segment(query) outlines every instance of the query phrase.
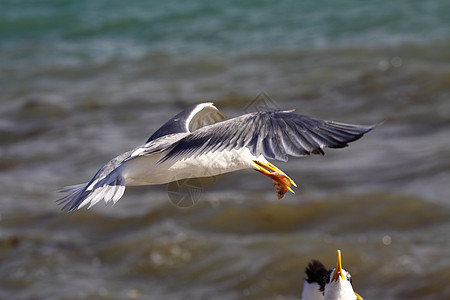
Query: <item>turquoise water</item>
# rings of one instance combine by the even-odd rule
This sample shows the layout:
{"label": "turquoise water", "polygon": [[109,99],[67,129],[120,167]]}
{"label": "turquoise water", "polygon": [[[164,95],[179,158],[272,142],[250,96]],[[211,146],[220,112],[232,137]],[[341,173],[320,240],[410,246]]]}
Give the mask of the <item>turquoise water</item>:
{"label": "turquoise water", "polygon": [[28,62],[39,65],[82,66],[114,60],[131,60],[154,54],[178,55],[237,55],[292,50],[329,49],[356,47],[383,47],[410,43],[425,44],[448,41],[450,4],[446,1],[335,1],[284,1],[280,3],[269,1],[255,1],[251,2],[193,1],[161,3],[157,1],[135,1],[131,3],[120,1],[2,1],[0,16],[0,30],[2,58],[2,66],[7,65],[14,69]]}
{"label": "turquoise water", "polygon": [[[450,159],[450,1],[208,1],[0,1],[0,241],[0,299],[300,299],[304,267],[313,257],[333,266],[337,248],[343,251],[343,267],[351,272],[356,290],[366,299],[450,299],[447,283],[450,279]],[[144,142],[163,123],[187,105],[212,100],[229,118],[255,109],[264,94],[273,105],[321,118],[353,123],[372,124],[387,119],[386,123],[346,149],[325,151],[326,156],[294,159],[277,165],[300,185],[296,192],[278,201],[269,180],[251,171],[243,171],[203,181],[199,201],[191,208],[177,208],[170,202],[170,186],[128,188],[124,196],[114,207],[98,206],[66,215],[56,205],[58,187],[85,182],[109,159]]]}

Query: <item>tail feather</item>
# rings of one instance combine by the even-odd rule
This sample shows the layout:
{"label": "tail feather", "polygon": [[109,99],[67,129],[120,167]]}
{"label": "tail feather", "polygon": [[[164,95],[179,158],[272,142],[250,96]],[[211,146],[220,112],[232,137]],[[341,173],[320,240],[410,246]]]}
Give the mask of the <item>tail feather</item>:
{"label": "tail feather", "polygon": [[107,205],[110,201],[114,204],[121,198],[125,190],[125,180],[118,170],[114,170],[103,179],[99,180],[95,177],[88,183],[65,187],[59,191],[68,194],[58,200],[57,199],[58,204],[64,204],[62,210],[68,209],[68,212],[81,208],[88,205],[88,209],[103,199]]}
{"label": "tail feather", "polygon": [[88,204],[89,204],[88,209],[102,200],[105,191],[105,187],[99,187],[95,189],[94,189],[90,195],[79,204],[78,208],[81,208]]}
{"label": "tail feather", "polygon": [[124,193],[125,189],[125,186],[117,186],[116,191],[114,195],[111,199],[112,199],[114,205],[120,198],[121,198]]}
{"label": "tail feather", "polygon": [[80,202],[84,199],[89,196],[90,192],[86,190],[87,184],[78,184],[80,185],[69,186],[61,189],[59,192],[65,193],[69,193],[67,195],[57,200],[58,204],[60,205],[65,204],[62,208],[62,210],[68,209],[69,212],[74,210],[78,208]]}

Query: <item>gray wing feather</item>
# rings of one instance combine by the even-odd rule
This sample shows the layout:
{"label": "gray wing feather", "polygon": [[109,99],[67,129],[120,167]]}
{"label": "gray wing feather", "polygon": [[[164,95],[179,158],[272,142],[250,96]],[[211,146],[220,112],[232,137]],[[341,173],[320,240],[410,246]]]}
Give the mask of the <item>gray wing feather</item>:
{"label": "gray wing feather", "polygon": [[164,124],[148,139],[146,143],[148,143],[161,137],[177,133],[189,133],[194,131],[201,127],[215,123],[226,119],[226,116],[221,113],[212,103],[201,103],[187,108],[180,112]]}
{"label": "gray wing feather", "polygon": [[322,120],[294,113],[290,111],[276,111],[274,112],[260,112],[248,114],[201,128],[176,142],[170,150],[162,157],[158,163],[165,161],[194,157],[208,152],[235,149],[247,147],[253,155],[257,156],[261,154],[270,159],[287,161],[288,156],[303,156],[311,154],[324,154],[323,148],[340,148],[348,146],[348,143],[356,140],[375,127],[340,123],[331,121]]}

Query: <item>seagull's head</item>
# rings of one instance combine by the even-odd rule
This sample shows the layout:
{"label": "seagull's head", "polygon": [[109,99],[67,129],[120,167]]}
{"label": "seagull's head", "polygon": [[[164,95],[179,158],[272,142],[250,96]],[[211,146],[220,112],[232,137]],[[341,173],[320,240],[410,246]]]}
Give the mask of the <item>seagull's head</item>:
{"label": "seagull's head", "polygon": [[338,255],[337,260],[336,267],[330,271],[327,275],[325,282],[325,299],[340,299],[344,300],[348,299],[359,300],[363,300],[363,298],[353,290],[352,285],[352,281],[351,276],[349,272],[342,268],[341,253],[340,249],[337,251]]}

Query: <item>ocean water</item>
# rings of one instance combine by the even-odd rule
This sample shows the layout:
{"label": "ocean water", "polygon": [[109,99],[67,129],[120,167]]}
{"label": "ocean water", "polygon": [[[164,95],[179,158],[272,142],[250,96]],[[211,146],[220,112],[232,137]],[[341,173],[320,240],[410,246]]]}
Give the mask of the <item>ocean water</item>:
{"label": "ocean water", "polygon": [[[0,259],[0,299],[300,299],[306,263],[317,258],[331,268],[335,262],[337,248],[342,250],[344,268],[351,272],[355,290],[366,299],[450,299],[450,158],[450,3],[446,1],[252,1],[165,1],[4,1],[0,2]],[[125,195],[113,208],[100,203],[91,209],[67,214],[56,205],[58,187],[85,182],[109,159],[142,143],[168,119],[187,106],[210,100],[230,118],[267,105],[335,121],[365,124],[385,123],[347,148],[338,150],[326,149],[326,155],[290,159],[288,163],[274,162],[299,184],[295,192],[278,201],[269,179],[249,170],[193,182],[196,201],[174,206],[175,198],[193,190],[169,185],[127,188]]]}

